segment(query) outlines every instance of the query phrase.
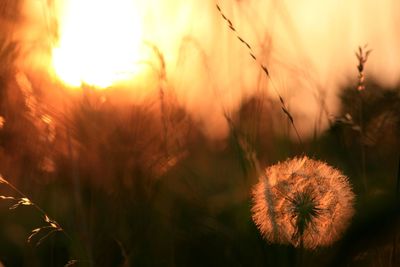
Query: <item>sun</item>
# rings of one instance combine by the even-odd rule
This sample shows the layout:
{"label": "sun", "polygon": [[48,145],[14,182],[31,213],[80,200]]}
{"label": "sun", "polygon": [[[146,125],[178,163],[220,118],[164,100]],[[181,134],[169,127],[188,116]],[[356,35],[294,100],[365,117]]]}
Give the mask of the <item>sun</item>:
{"label": "sun", "polygon": [[132,78],[137,71],[140,58],[140,49],[142,43],[141,21],[133,0],[70,0],[63,2],[62,11],[59,18],[59,40],[52,51],[52,64],[56,74],[66,85],[77,87],[86,84],[99,88],[106,88],[116,83]]}

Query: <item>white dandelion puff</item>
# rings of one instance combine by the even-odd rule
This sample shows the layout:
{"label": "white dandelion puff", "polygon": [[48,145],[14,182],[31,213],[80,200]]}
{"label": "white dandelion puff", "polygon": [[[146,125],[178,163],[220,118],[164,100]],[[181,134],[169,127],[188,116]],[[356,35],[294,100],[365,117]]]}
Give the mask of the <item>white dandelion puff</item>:
{"label": "white dandelion puff", "polygon": [[288,160],[270,167],[266,169],[264,174],[259,178],[259,182],[254,186],[252,194],[253,198],[252,216],[254,221],[264,238],[273,243],[291,244],[297,247],[302,247],[311,249],[321,246],[328,246],[339,239],[349,224],[350,220],[354,213],[353,205],[355,196],[351,189],[348,179],[339,171],[323,162],[310,159],[306,157],[301,157]]}

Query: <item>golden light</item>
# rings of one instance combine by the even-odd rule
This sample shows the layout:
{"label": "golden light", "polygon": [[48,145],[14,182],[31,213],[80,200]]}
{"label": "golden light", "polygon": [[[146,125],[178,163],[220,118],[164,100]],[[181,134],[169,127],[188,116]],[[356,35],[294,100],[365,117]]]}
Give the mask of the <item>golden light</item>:
{"label": "golden light", "polygon": [[[222,110],[237,111],[245,100],[261,92],[277,100],[276,94],[270,88],[270,81],[261,75],[259,65],[254,63],[246,48],[229,28],[215,7],[216,1],[180,0],[161,1],[157,0],[57,0],[49,1],[23,0],[25,4],[23,25],[13,35],[24,43],[26,52],[19,64],[26,73],[46,72],[42,76],[51,79],[55,76],[66,85],[77,87],[86,84],[99,88],[116,87],[125,89],[122,98],[134,101],[153,94],[158,89],[161,66],[165,66],[165,78],[168,87],[176,93],[177,98],[190,114],[203,124],[207,135],[222,139],[230,131]],[[320,125],[319,133],[329,126],[328,119],[320,114],[321,97],[325,98],[327,110],[334,116],[339,110],[339,90],[357,78],[356,59],[354,53],[358,46],[366,44],[373,50],[365,72],[368,81],[375,81],[384,86],[396,86],[400,81],[400,43],[397,27],[400,22],[399,9],[400,1],[383,0],[377,5],[375,0],[355,0],[339,6],[335,0],[320,1],[316,0],[299,1],[293,0],[282,1],[264,0],[231,1],[222,0],[217,1],[227,17],[231,20],[241,37],[250,44],[259,60],[268,67],[274,84],[285,99],[295,117],[301,135],[313,135],[316,124]],[[157,56],[157,51],[162,55],[163,63]],[[42,77],[31,73],[30,77]]]}
{"label": "golden light", "polygon": [[140,58],[140,47],[142,43],[140,21],[133,0],[117,0],[113,1],[101,0],[70,0],[64,2],[59,22],[59,43],[52,50],[52,62],[56,75],[67,85],[77,87],[84,83],[99,88],[105,88],[115,83],[130,79],[138,70],[138,62]]}

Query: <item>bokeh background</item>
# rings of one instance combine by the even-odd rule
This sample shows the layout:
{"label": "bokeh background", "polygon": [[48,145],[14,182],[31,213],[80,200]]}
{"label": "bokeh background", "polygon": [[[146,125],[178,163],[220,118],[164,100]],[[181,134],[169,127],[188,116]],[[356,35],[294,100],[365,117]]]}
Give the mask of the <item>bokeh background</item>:
{"label": "bokeh background", "polygon": [[[0,6],[0,174],[63,227],[36,246],[45,231],[26,242],[31,231],[46,224],[40,211],[29,205],[10,210],[14,200],[0,200],[0,260],[4,266],[63,266],[69,262],[79,266],[395,266],[399,263],[398,227],[400,122],[400,35],[398,31],[400,3],[394,0],[376,1],[227,1],[65,1],[3,0]],[[258,180],[257,166],[265,167],[301,154],[320,160],[339,169],[348,177],[356,195],[355,216],[341,240],[329,247],[305,251],[264,241],[251,218],[251,190]],[[372,49],[362,71],[364,90],[357,90],[360,80],[357,56],[359,47],[365,52]],[[0,185],[0,195],[22,197],[5,183]],[[217,3],[234,27],[233,31],[216,7]],[[239,40],[238,36],[251,45],[251,51]],[[268,67],[269,77],[259,65]]]}

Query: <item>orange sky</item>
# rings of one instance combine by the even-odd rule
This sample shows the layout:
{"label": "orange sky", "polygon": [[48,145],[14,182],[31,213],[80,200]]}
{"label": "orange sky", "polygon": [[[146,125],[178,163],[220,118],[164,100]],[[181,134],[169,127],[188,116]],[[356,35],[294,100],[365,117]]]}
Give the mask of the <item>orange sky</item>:
{"label": "orange sky", "polygon": [[[71,78],[76,86],[81,81],[97,84],[93,75],[100,77],[99,85],[109,86],[113,79],[134,79],[145,61],[157,63],[157,59],[144,42],[155,44],[165,57],[168,85],[176,91],[180,102],[192,115],[195,119],[204,125],[204,132],[214,138],[224,137],[228,130],[222,110],[236,110],[243,101],[259,90],[264,90],[273,98],[277,98],[265,78],[260,76],[260,69],[249,56],[247,50],[235,37],[217,11],[214,0],[151,0],[147,1],[123,0],[114,1],[100,0],[71,0],[69,12],[61,0],[56,0],[53,7],[44,6],[45,1],[25,0],[26,18],[22,40],[28,43],[33,41],[50,42],[44,35],[53,29],[51,22],[54,17],[58,18],[60,41],[52,43],[53,62],[44,64],[43,56],[32,56],[32,63],[25,59],[25,63],[41,65],[52,65],[59,77],[78,75]],[[327,93],[329,111],[334,114],[337,109],[337,90],[350,81],[354,82],[357,76],[355,51],[359,45],[367,44],[373,51],[366,67],[367,79],[375,79],[383,85],[392,86],[400,82],[400,33],[398,29],[400,22],[400,0],[355,0],[351,1],[337,0],[284,0],[258,0],[236,1],[227,0],[218,2],[225,14],[231,19],[241,36],[251,44],[256,55],[269,69],[276,88],[286,100],[299,125],[300,131],[304,134],[310,133],[313,129],[318,106],[315,96],[319,89]],[[154,71],[150,72],[142,82],[158,77]],[[61,63],[70,62],[62,67],[55,67]],[[79,42],[74,44],[75,36],[79,36]],[[109,74],[111,65],[114,69],[114,73]],[[89,69],[92,73],[81,74]],[[136,101],[133,93],[130,99]],[[70,72],[64,76],[60,72]],[[72,69],[64,70],[69,65]]]}

